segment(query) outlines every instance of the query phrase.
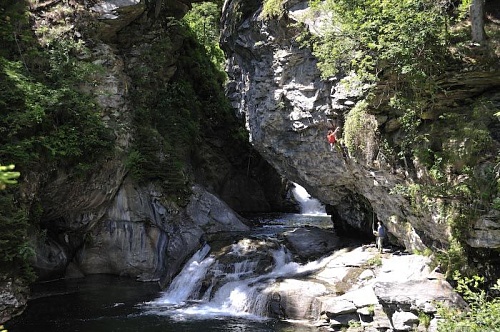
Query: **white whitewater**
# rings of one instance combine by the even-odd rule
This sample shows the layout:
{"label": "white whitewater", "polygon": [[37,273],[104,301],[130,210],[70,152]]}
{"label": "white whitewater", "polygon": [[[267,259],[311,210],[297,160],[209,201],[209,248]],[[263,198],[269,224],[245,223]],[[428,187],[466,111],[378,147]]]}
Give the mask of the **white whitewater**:
{"label": "white whitewater", "polygon": [[201,287],[201,283],[207,272],[214,262],[212,257],[205,258],[211,249],[209,245],[206,245],[195,253],[189,261],[185,265],[182,271],[175,277],[167,291],[166,291],[158,302],[161,304],[181,304],[189,299],[197,296]]}
{"label": "white whitewater", "polygon": [[[306,272],[319,269],[324,263],[317,261],[302,265],[292,261],[291,255],[283,246],[281,249],[272,251],[274,262],[272,270],[264,275],[255,275],[255,267],[258,262],[246,260],[240,263],[225,265],[218,262],[211,256],[207,257],[210,247],[207,245],[195,254],[172,283],[168,290],[158,299],[146,304],[148,313],[158,315],[167,315],[176,320],[195,319],[205,319],[209,317],[221,317],[225,316],[238,317],[244,317],[257,320],[267,319],[269,304],[272,294],[273,284],[279,279],[296,276]],[[204,293],[200,292],[203,279],[207,280],[208,275],[211,279],[211,285],[205,289]],[[240,248],[233,244],[233,251],[228,255],[239,255]],[[214,287],[216,290],[213,294]]]}
{"label": "white whitewater", "polygon": [[292,191],[293,196],[300,205],[301,210],[301,214],[310,215],[326,215],[325,208],[323,204],[318,200],[310,196],[310,195],[305,188],[296,183],[293,183],[294,187]]}

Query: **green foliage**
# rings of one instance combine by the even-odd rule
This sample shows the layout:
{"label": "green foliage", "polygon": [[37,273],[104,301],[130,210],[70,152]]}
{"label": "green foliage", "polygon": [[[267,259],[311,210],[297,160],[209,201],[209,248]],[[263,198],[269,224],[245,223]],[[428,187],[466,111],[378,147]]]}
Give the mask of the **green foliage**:
{"label": "green foliage", "polygon": [[458,10],[459,16],[458,14],[458,19],[464,19],[469,14],[470,8],[471,5],[473,0],[461,0],[459,6]]}
{"label": "green foliage", "polygon": [[[498,174],[495,170],[493,165],[477,166],[479,160],[495,153],[494,146],[488,127],[493,122],[495,109],[481,100],[469,110],[451,112],[442,114],[440,118],[432,123],[425,132],[420,132],[418,143],[413,145],[414,154],[422,165],[427,167],[433,182],[423,189],[431,197],[452,197],[460,200],[469,208],[473,207],[487,209],[498,195]],[[450,172],[461,175],[461,182],[453,183],[448,180]],[[432,146],[428,143],[431,138],[433,142]]]}
{"label": "green foliage", "polygon": [[215,66],[222,72],[224,68],[225,56],[222,50],[221,50],[218,42],[220,33],[219,25],[221,8],[221,4],[212,2],[204,2],[200,3],[192,3],[193,7],[183,19],[195,35],[200,44],[204,46],[207,55]]}
{"label": "green foliage", "polygon": [[[447,49],[446,28],[446,18],[438,3],[428,0],[329,0],[322,3],[315,1],[315,7],[331,14],[330,24],[325,27],[324,32],[314,43],[314,53],[319,59],[318,67],[325,78],[337,75],[344,76],[354,76],[373,87],[377,87],[376,93],[372,89],[368,99],[373,98],[377,99],[376,108],[382,108],[392,115],[396,115],[401,125],[402,138],[393,149],[404,163],[412,154],[414,149],[419,146],[420,115],[426,109],[432,108],[432,97],[437,90],[436,79],[443,71],[447,62],[451,57]],[[370,111],[368,105],[362,105],[350,111],[346,123],[355,130],[346,130],[346,143],[349,149],[366,150],[367,144],[358,144],[362,134],[357,134],[356,129],[367,127]],[[381,86],[375,85],[380,79],[385,83]],[[373,126],[377,126],[376,121],[372,120]]]}
{"label": "green foliage", "polygon": [[[440,159],[441,169],[452,168],[456,171],[461,172],[477,164],[478,159],[487,155],[493,153],[493,144],[488,126],[495,120],[494,115],[497,109],[485,101],[481,100],[471,107],[462,111],[448,112],[444,113],[427,128],[430,128],[427,134],[433,138],[435,142],[440,142],[440,148],[430,152],[435,156],[421,158],[431,168],[438,158]],[[421,152],[417,150],[417,155]]]}
{"label": "green foliage", "polygon": [[16,179],[20,176],[20,172],[12,172],[12,170],[16,167],[13,165],[4,166],[0,165],[0,190],[1,190],[5,189],[7,184],[16,184],[17,180]]}
{"label": "green foliage", "polygon": [[[439,212],[437,223],[445,223],[450,226],[452,236],[448,250],[437,253],[439,263],[449,272],[469,269],[466,261],[468,245],[465,240],[477,215],[491,208],[500,209],[499,171],[491,161],[497,153],[491,133],[498,110],[491,103],[480,101],[471,105],[464,103],[452,108],[442,104],[437,100],[439,88],[438,84],[445,70],[468,67],[486,69],[498,65],[498,53],[493,41],[483,53],[470,49],[467,26],[449,28],[450,22],[455,23],[448,10],[453,10],[454,19],[462,20],[471,1],[443,2],[428,0],[312,0],[313,8],[327,12],[331,17],[322,34],[314,41],[314,53],[319,59],[318,66],[324,78],[355,76],[372,86],[363,102],[359,102],[346,116],[344,131],[344,141],[353,157],[363,156],[369,161],[367,154],[372,140],[381,141],[379,154],[391,164],[403,167],[409,172],[418,171],[420,176],[416,183],[395,187],[393,192],[407,196],[415,213]],[[373,119],[375,114],[388,115],[392,131],[380,139],[376,138],[378,125]]]}
{"label": "green foliage", "polygon": [[[160,90],[164,98],[155,104],[156,108],[146,109],[137,109],[136,122],[137,127],[135,149],[131,152],[127,161],[127,165],[131,171],[133,176],[142,181],[159,181],[163,185],[167,192],[174,195],[182,193],[186,188],[188,180],[184,171],[184,162],[187,158],[193,146],[193,137],[196,137],[197,121],[195,114],[190,113],[188,109],[171,105],[177,100],[181,102],[184,94],[178,94],[180,87],[173,85],[170,90]],[[187,104],[187,100],[182,101]]]}
{"label": "green foliage", "polygon": [[445,49],[445,21],[440,9],[434,1],[424,0],[329,0],[325,2],[324,8],[332,14],[331,24],[316,45],[315,53],[320,59],[319,67],[324,76],[331,76],[341,72],[347,73],[353,71],[365,80],[376,81],[384,70],[386,75],[396,75],[399,82],[418,83],[419,88],[423,88],[430,78],[440,73]]}
{"label": "green foliage", "polygon": [[[111,145],[107,131],[102,124],[98,107],[91,97],[68,85],[69,73],[61,77],[62,81],[54,82],[42,82],[31,76],[19,62],[5,60],[0,58],[0,63],[4,69],[0,74],[0,96],[1,104],[0,132],[5,133],[0,138],[0,159],[11,161],[19,165],[21,169],[29,165],[53,162],[62,166],[70,166],[79,163],[83,156],[88,163],[94,160],[105,150],[109,149]],[[75,80],[79,80],[80,75],[76,75]]]}
{"label": "green foliage", "polygon": [[277,18],[281,17],[284,13],[284,7],[283,5],[284,1],[282,0],[264,0],[263,4],[263,8],[260,16],[263,18],[270,18],[277,17]]}
{"label": "green foliage", "polygon": [[356,105],[349,113],[346,119],[344,129],[344,144],[346,145],[351,156],[362,156],[364,153],[367,160],[370,157],[365,155],[373,150],[371,148],[376,140],[377,123],[374,117],[367,113],[368,105],[366,101],[359,101]]}
{"label": "green foliage", "polygon": [[407,97],[403,94],[398,92],[390,99],[389,104],[391,111],[397,114],[402,114],[399,118],[402,132],[404,137],[399,144],[399,158],[404,159],[406,154],[411,153],[415,146],[421,146],[422,135],[417,131],[421,123],[419,116],[420,111],[423,109],[423,105],[419,103],[419,101]]}
{"label": "green foliage", "polygon": [[430,315],[425,313],[426,312],[419,312],[418,319],[419,317],[419,326],[422,326],[426,328],[426,329],[429,328],[431,320],[431,316]]}
{"label": "green foliage", "polygon": [[35,165],[51,163],[62,166],[70,166],[79,164],[83,156],[88,163],[93,161],[112,145],[108,131],[104,128],[100,116],[100,110],[93,97],[82,92],[80,87],[83,82],[92,83],[100,68],[89,61],[82,61],[82,56],[90,53],[82,42],[64,38],[59,34],[46,40],[46,48],[41,48],[35,35],[47,34],[41,26],[34,34],[31,29],[28,12],[21,1],[5,5],[2,9],[5,13],[0,34],[6,42],[0,54],[0,130],[2,134],[0,140],[0,159],[15,163],[21,170]]}
{"label": "green foliage", "polygon": [[0,211],[3,211],[0,215],[0,272],[22,276],[32,282],[33,273],[28,263],[34,253],[33,248],[30,247],[27,234],[28,226],[28,218],[26,212],[17,208],[14,196],[9,190],[0,191]]}
{"label": "green foliage", "polygon": [[[496,297],[490,298],[482,287],[484,282],[484,278],[477,275],[469,278],[466,277],[462,278],[457,272],[454,277],[458,284],[457,290],[469,304],[468,310],[464,310],[442,307],[439,309],[439,313],[442,318],[438,323],[438,332],[449,332],[464,331],[471,332],[500,331],[500,298]],[[492,289],[496,291],[500,290],[500,279]]]}
{"label": "green foliage", "polygon": [[361,328],[362,326],[361,322],[357,320],[349,320],[348,323],[349,328]]}
{"label": "green foliage", "polygon": [[492,208],[494,208],[496,210],[500,210],[500,197],[495,197],[492,202]]}
{"label": "green foliage", "polygon": [[367,261],[368,266],[377,266],[377,267],[382,265],[382,256],[381,258],[380,254],[376,254],[378,255],[374,256]]}
{"label": "green foliage", "polygon": [[165,191],[180,204],[184,204],[189,194],[190,172],[188,168],[190,159],[204,152],[199,150],[202,146],[204,136],[209,136],[220,130],[228,132],[235,122],[222,88],[225,76],[206,53],[206,48],[199,43],[187,26],[177,25],[178,34],[185,36],[184,46],[177,55],[177,70],[174,76],[166,78],[163,74],[166,70],[161,66],[166,63],[161,59],[172,51],[171,42],[167,36],[161,42],[142,54],[144,66],[134,68],[131,75],[137,85],[131,93],[135,111],[134,120],[136,131],[134,147],[127,160],[127,166],[132,175],[142,181],[158,181]]}
{"label": "green foliage", "polygon": [[461,243],[455,238],[451,238],[449,242],[450,242],[448,250],[441,250],[436,253],[436,258],[445,274],[447,278],[451,277],[455,271],[460,271],[464,273],[468,273],[467,269],[466,254],[464,249]]}
{"label": "green foliage", "polygon": [[141,166],[146,163],[146,158],[139,151],[135,150],[130,150],[126,160],[125,163],[126,168],[129,170],[131,176],[136,179],[142,179],[146,178],[145,169]]}

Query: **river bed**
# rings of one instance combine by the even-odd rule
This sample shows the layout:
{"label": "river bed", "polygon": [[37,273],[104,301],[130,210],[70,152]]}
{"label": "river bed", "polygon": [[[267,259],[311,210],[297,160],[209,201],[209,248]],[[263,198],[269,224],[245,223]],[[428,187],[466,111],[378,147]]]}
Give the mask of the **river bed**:
{"label": "river bed", "polygon": [[[25,312],[5,325],[9,332],[47,331],[62,332],[101,332],[128,331],[197,332],[201,331],[206,332],[214,331],[223,332],[314,332],[316,328],[294,322],[247,315],[230,315],[223,313],[198,311],[194,314],[190,314],[186,311],[177,311],[157,305],[152,307],[150,303],[155,303],[163,292],[156,282],[149,283],[139,282],[126,278],[106,275],[93,275],[85,278],[53,281],[33,285],[32,297]],[[257,225],[252,232],[253,236],[275,236],[280,233],[297,227],[312,226],[323,228],[332,227],[330,216],[325,215],[275,214],[248,217]]]}

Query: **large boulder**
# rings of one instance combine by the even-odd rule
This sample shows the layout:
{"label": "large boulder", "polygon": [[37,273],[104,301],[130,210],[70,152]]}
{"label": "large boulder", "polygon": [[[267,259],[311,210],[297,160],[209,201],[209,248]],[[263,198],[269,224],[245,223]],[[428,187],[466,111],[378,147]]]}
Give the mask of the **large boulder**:
{"label": "large boulder", "polygon": [[240,231],[248,229],[240,217],[214,195],[208,192],[201,186],[197,185],[192,188],[193,193],[185,210],[171,204],[165,204],[161,192],[152,187],[146,188],[136,186],[131,182],[125,182],[100,223],[95,227],[75,259],[84,274],[105,273],[133,277],[143,280],[170,280],[180,269],[182,265],[200,246],[204,242],[205,234],[226,231]]}

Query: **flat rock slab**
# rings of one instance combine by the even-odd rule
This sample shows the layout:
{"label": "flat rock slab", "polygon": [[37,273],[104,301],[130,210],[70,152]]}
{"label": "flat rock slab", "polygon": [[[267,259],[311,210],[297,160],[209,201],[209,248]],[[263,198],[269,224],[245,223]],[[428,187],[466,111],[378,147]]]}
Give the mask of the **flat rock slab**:
{"label": "flat rock slab", "polygon": [[292,231],[286,232],[284,235],[292,250],[295,254],[303,258],[310,258],[322,256],[326,253],[342,247],[344,243],[332,230],[323,229],[314,227],[308,227],[304,228],[298,228]]}
{"label": "flat rock slab", "polygon": [[425,309],[430,310],[429,304],[436,302],[457,306],[464,307],[465,303],[462,298],[455,293],[451,286],[447,282],[439,280],[414,280],[403,282],[379,282],[374,285],[374,291],[380,302],[384,304],[396,304],[402,307],[416,307],[421,310]]}

